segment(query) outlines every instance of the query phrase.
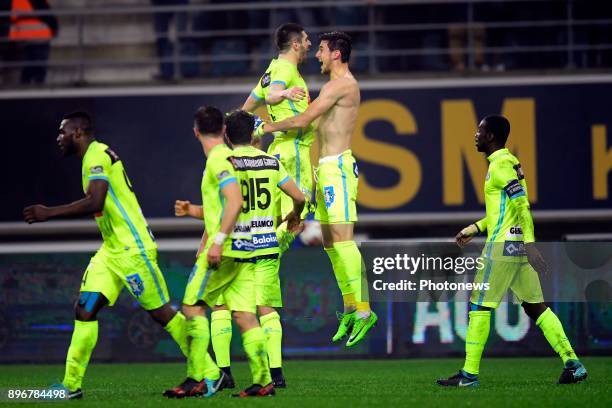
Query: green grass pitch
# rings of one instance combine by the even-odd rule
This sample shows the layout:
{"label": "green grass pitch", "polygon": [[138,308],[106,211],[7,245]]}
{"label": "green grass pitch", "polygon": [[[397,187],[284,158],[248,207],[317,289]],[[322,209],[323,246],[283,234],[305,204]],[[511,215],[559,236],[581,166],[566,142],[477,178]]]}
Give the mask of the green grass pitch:
{"label": "green grass pitch", "polygon": [[[431,406],[448,407],[466,406],[483,407],[557,407],[561,406],[584,407],[612,407],[612,357],[592,357],[583,359],[590,376],[584,383],[563,386],[555,384],[562,369],[558,358],[512,358],[504,359],[484,358],[481,369],[480,386],[472,389],[452,389],[439,387],[434,383],[437,378],[454,374],[463,361],[456,359],[406,360],[376,360],[286,361],[284,369],[288,384],[288,389],[278,390],[276,398],[264,398],[249,400],[248,406],[321,408],[326,407],[427,407]],[[232,390],[226,390],[209,399],[167,400],[160,395],[163,390],[180,382],[184,377],[184,364],[101,364],[91,363],[84,384],[85,397],[82,401],[44,402],[44,406],[66,405],[101,407],[202,406],[221,407],[246,406],[243,400],[228,398]],[[0,389],[5,393],[8,388],[24,388],[43,387],[59,380],[63,373],[63,365],[8,365],[0,368]],[[245,362],[234,363],[233,373],[240,389],[248,385],[249,373]],[[8,406],[4,394],[0,406]],[[23,403],[13,404],[24,407]]]}

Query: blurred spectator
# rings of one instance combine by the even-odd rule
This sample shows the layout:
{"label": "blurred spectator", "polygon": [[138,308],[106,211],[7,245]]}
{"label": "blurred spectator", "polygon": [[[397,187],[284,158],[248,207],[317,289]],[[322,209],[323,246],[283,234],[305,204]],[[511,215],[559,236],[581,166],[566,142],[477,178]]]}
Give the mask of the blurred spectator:
{"label": "blurred spectator", "polygon": [[45,81],[47,70],[47,65],[50,49],[50,40],[57,34],[58,26],[57,18],[52,15],[27,15],[28,12],[51,9],[46,0],[12,0],[12,11],[9,37],[15,56],[26,63],[21,73],[20,82],[24,84],[41,84]]}
{"label": "blurred spectator", "polygon": [[[165,11],[154,13],[154,28],[156,39],[157,54],[160,59],[160,66],[159,79],[166,80],[174,79],[175,75],[175,65],[180,68],[180,73],[183,78],[189,78],[196,77],[199,73],[199,63],[195,60],[198,55],[198,51],[193,39],[186,35],[189,21],[187,12],[177,12]],[[154,6],[173,6],[188,5],[190,0],[150,0]],[[173,18],[176,35],[176,42],[174,45],[170,38],[170,25]],[[194,59],[190,61],[178,61],[175,56],[181,59]],[[178,42],[178,51],[176,48]]]}
{"label": "blurred spectator", "polygon": [[[484,52],[485,38],[485,30],[483,25],[478,23],[472,23],[469,29],[464,23],[458,24],[450,24],[448,29],[449,41],[449,53],[451,64],[451,68],[456,71],[464,71],[466,67],[465,53],[465,49],[472,47],[472,49],[467,49],[468,53],[473,51],[473,56],[474,66],[479,69],[485,67],[485,56]],[[472,44],[469,40],[471,34]]]}

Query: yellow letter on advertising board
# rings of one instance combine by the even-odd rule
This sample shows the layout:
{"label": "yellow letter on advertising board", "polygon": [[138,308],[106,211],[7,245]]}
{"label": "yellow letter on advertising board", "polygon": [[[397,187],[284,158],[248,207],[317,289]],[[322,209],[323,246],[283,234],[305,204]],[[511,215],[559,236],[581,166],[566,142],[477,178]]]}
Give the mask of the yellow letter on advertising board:
{"label": "yellow letter on advertising board", "polygon": [[411,112],[402,105],[392,100],[369,100],[362,103],[357,120],[352,149],[356,156],[361,160],[394,169],[399,175],[399,181],[391,187],[376,187],[367,182],[367,174],[360,178],[358,202],[364,206],[375,209],[390,209],[400,207],[411,201],[419,190],[421,183],[421,166],[417,157],[412,152],[398,146],[366,138],[365,129],[368,123],[372,121],[388,121],[393,125],[398,135],[411,135],[417,132],[416,122]]}
{"label": "yellow letter on advertising board", "polygon": [[[468,170],[472,186],[480,203],[484,203],[483,185],[488,163],[482,153],[477,152],[474,143],[474,136],[478,125],[478,121],[473,104],[470,100],[444,100],[441,107],[442,115],[442,149],[443,183],[443,200],[445,205],[461,205],[465,203],[464,190],[464,162]],[[535,104],[533,98],[508,98],[503,101],[502,114],[511,122],[511,133],[506,145],[521,161],[528,187],[530,202],[537,202],[537,188],[535,132]]]}
{"label": "yellow letter on advertising board", "polygon": [[606,200],[609,196],[609,190],[608,176],[612,168],[612,148],[607,148],[607,130],[605,125],[599,124],[592,126],[591,130],[592,136],[592,152],[593,174],[593,198],[599,200]]}

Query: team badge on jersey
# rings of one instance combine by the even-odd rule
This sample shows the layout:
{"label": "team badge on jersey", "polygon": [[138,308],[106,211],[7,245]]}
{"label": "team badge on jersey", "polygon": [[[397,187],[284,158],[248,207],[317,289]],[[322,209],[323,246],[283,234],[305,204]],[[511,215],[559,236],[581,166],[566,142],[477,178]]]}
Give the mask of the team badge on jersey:
{"label": "team badge on jersey", "polygon": [[138,274],[127,275],[126,279],[134,296],[139,297],[140,297],[144,290],[144,283]]}
{"label": "team badge on jersey", "polygon": [[271,76],[269,72],[267,72],[262,76],[261,80],[261,84],[262,88],[264,88],[270,85],[271,81]]}
{"label": "team badge on jersey", "polygon": [[325,187],[324,188],[324,199],[326,207],[326,208],[330,208],[333,203],[335,199],[335,195],[334,188],[333,186],[327,186]]}

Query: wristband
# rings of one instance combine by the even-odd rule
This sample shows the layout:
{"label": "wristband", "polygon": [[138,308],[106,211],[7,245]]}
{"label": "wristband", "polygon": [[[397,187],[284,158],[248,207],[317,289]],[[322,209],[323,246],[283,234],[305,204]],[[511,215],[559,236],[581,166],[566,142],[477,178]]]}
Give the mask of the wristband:
{"label": "wristband", "polygon": [[223,245],[228,235],[229,234],[221,233],[223,232],[219,232],[215,235],[214,240],[214,244],[219,245]]}

